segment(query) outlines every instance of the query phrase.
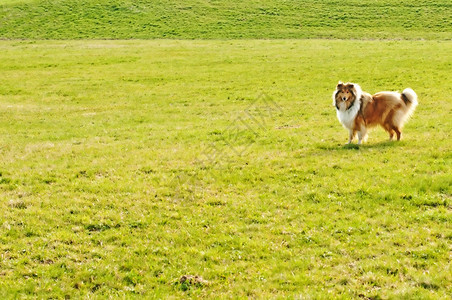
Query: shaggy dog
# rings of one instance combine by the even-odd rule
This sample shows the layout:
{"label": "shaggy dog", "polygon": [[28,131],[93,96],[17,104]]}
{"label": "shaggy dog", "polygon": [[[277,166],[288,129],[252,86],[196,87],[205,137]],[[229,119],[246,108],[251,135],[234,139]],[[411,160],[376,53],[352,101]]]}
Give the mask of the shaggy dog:
{"label": "shaggy dog", "polygon": [[339,82],[333,94],[333,104],[336,108],[338,118],[344,127],[349,130],[349,136],[348,145],[352,142],[354,137],[358,132],[358,145],[367,139],[367,132],[369,128],[380,125],[389,133],[389,139],[392,140],[395,132],[398,141],[401,137],[401,131],[404,124],[413,113],[418,104],[416,92],[409,88],[405,89],[402,93],[394,92],[382,92],[372,95],[363,91],[359,85],[354,83],[345,83]]}

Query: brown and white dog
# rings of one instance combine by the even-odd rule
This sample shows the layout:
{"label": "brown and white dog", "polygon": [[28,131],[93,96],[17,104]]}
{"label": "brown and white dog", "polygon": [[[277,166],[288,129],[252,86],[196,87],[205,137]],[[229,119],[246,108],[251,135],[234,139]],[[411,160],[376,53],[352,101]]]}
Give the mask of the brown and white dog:
{"label": "brown and white dog", "polygon": [[401,94],[397,92],[382,92],[372,95],[363,91],[359,85],[354,83],[345,83],[339,82],[333,94],[333,104],[336,108],[337,112],[337,117],[344,127],[349,130],[349,138],[348,143],[351,143],[356,133],[358,133],[358,145],[367,139],[367,134],[368,128],[380,125],[389,133],[389,139],[392,140],[395,132],[399,141],[401,137],[401,131],[404,124],[413,113],[418,104],[416,92],[409,88],[405,89]]}

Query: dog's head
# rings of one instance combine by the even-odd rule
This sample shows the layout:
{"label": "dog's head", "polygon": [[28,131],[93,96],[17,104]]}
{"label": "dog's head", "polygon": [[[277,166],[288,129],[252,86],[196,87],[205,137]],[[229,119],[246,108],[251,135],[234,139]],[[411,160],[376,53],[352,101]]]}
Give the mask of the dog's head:
{"label": "dog's head", "polygon": [[333,95],[333,105],[339,110],[345,111],[349,109],[354,104],[356,100],[360,98],[361,91],[360,87],[356,84],[352,83],[345,83],[339,82],[336,87],[336,89]]}

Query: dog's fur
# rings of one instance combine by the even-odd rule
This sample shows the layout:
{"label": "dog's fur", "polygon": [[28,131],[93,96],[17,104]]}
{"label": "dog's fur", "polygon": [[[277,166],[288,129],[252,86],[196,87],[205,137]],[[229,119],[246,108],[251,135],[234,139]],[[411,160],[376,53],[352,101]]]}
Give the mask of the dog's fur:
{"label": "dog's fur", "polygon": [[348,143],[351,143],[357,132],[358,134],[358,145],[367,139],[367,134],[368,128],[380,125],[389,133],[389,139],[392,140],[395,132],[398,141],[401,137],[401,132],[404,124],[413,113],[418,104],[416,92],[409,88],[405,89],[401,94],[397,92],[382,92],[372,95],[363,91],[359,85],[354,83],[345,83],[339,82],[333,94],[333,104],[336,108],[337,112],[337,117],[344,127],[349,130],[349,138]]}

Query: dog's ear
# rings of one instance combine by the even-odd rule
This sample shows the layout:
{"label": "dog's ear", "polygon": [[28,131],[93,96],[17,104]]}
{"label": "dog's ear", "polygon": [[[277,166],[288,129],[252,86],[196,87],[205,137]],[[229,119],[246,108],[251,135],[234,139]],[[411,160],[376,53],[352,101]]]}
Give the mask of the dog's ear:
{"label": "dog's ear", "polygon": [[352,83],[348,83],[346,86],[347,88],[352,89],[354,88],[354,84]]}
{"label": "dog's ear", "polygon": [[342,81],[339,81],[336,88],[339,89],[341,89],[344,85]]}

